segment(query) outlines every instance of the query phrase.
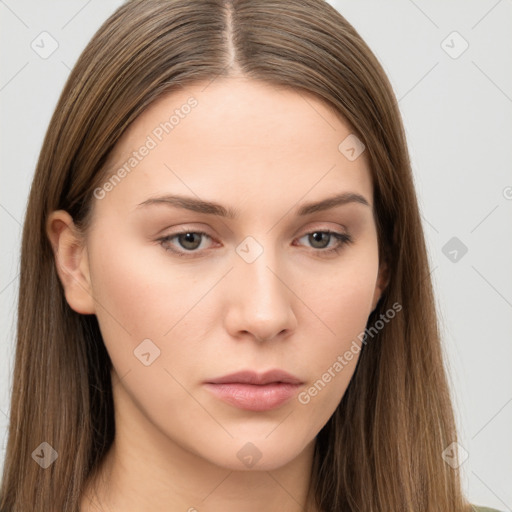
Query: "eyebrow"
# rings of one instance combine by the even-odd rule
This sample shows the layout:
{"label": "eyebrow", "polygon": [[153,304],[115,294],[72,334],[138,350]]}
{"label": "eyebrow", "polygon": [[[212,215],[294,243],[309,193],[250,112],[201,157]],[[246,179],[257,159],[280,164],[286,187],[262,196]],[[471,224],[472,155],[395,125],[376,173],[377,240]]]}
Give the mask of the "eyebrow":
{"label": "eyebrow", "polygon": [[[177,195],[164,195],[150,198],[137,205],[137,208],[155,205],[167,205],[189,210],[194,212],[224,217],[230,219],[237,219],[239,215],[239,210],[225,207],[219,203],[202,200],[192,197]],[[303,216],[333,208],[350,203],[358,203],[369,207],[370,204],[365,197],[357,193],[349,192],[345,192],[324,199],[316,202],[312,202],[304,204],[298,209],[297,216]]]}

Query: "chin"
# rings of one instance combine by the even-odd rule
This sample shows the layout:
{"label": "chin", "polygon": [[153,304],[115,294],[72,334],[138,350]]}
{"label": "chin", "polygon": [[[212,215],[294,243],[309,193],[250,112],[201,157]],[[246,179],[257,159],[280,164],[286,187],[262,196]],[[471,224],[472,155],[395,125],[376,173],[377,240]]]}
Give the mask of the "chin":
{"label": "chin", "polygon": [[208,459],[215,465],[234,471],[269,471],[276,470],[285,466],[300,456],[304,456],[306,448],[313,449],[315,440],[305,444],[298,439],[294,440],[291,436],[280,436],[274,433],[259,436],[230,439],[227,444],[222,447],[220,453],[218,444],[215,453],[211,453],[211,444],[207,453],[203,453],[202,457]]}

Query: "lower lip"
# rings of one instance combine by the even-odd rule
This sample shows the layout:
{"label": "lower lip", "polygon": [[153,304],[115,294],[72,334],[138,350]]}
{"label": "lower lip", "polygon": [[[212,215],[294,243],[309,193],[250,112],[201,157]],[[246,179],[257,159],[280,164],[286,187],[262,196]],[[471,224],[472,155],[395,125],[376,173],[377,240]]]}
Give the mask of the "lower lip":
{"label": "lower lip", "polygon": [[206,388],[219,398],[230,404],[235,406],[241,409],[253,411],[264,411],[274,409],[283,405],[291,399],[297,392],[299,385],[295,384],[277,382],[264,385],[258,385],[239,383],[226,383],[222,384],[206,383]]}

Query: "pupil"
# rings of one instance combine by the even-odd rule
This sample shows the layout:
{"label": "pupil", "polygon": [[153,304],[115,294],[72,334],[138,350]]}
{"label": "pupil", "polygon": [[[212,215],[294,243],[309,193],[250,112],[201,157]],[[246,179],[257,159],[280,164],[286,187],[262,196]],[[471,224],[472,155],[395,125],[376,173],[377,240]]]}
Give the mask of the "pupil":
{"label": "pupil", "polygon": [[[182,236],[182,237],[185,248],[191,249],[196,248],[197,244],[197,241],[195,244],[194,241],[195,233],[187,233],[183,235]],[[187,244],[192,244],[192,247],[187,246]]]}
{"label": "pupil", "polygon": [[316,242],[321,242],[323,237],[327,237],[330,236],[326,233],[320,232],[315,232],[311,235],[315,241]]}

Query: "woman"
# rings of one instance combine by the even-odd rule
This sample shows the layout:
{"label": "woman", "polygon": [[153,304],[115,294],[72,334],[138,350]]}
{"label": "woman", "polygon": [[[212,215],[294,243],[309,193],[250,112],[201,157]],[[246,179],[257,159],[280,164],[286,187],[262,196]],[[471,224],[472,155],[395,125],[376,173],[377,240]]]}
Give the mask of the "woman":
{"label": "woman", "polygon": [[476,511],[463,496],[458,472],[455,424],[442,356],[425,246],[401,119],[392,90],[381,66],[357,33],[336,10],[319,0],[285,2],[136,0],[121,6],[97,32],[72,70],[49,126],[32,186],[23,233],[17,342],[10,426],[0,504],[1,511],[203,511]]}

